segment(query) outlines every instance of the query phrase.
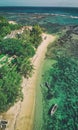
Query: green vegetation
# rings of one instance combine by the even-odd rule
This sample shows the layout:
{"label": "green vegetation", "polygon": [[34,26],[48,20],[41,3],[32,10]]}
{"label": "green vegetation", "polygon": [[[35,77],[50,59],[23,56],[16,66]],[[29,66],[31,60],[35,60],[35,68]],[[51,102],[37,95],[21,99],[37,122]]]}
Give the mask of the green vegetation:
{"label": "green vegetation", "polygon": [[42,31],[39,25],[34,25],[33,27],[30,35],[32,36],[31,41],[36,48],[38,47],[42,40],[41,35]]}
{"label": "green vegetation", "polygon": [[18,56],[22,55],[23,51],[22,42],[21,44],[22,41],[17,40],[19,39],[4,39],[6,40],[2,40],[0,43],[0,50],[2,54],[7,54],[12,56],[13,55],[17,55]]}
{"label": "green vegetation", "polygon": [[55,104],[59,105],[58,106],[58,109],[56,113],[52,116],[49,116],[48,124],[47,126],[47,130],[49,130],[53,129],[57,130],[58,127],[58,130],[63,129],[61,130],[69,129],[69,130],[73,129],[73,130],[77,129],[78,125],[77,127],[77,116],[76,118],[78,106],[77,105],[77,97],[78,93],[77,89],[78,91],[77,85],[78,87],[78,64],[73,60],[69,58],[61,57],[61,60],[59,57],[57,63],[55,65],[54,64],[50,70],[49,74],[50,78],[49,80],[47,79],[49,82],[50,88],[51,86],[49,93],[48,91],[49,97],[48,97],[49,99],[50,95],[52,95],[52,99],[50,99],[51,101],[50,100],[50,104],[49,108],[50,107]]}
{"label": "green vegetation", "polygon": [[63,28],[64,30],[64,25],[62,25],[55,23],[47,22],[46,24],[42,24],[41,27],[45,29],[43,30],[50,34],[60,34],[58,33],[62,32]]}
{"label": "green vegetation", "polygon": [[22,26],[18,24],[12,25],[14,24],[9,24],[8,22],[4,17],[0,16],[0,40],[5,36],[10,33],[11,33],[12,30],[20,29],[21,27]]}
{"label": "green vegetation", "polygon": [[25,58],[22,62],[21,68],[20,66],[20,71],[23,76],[24,74],[24,77],[29,78],[27,77],[31,77],[33,68],[33,65],[32,65],[30,60],[26,58],[26,60]]}
{"label": "green vegetation", "polygon": [[10,66],[4,66],[0,68],[0,112],[2,112],[6,110],[12,105],[13,105],[15,101],[19,100],[21,98],[22,100],[21,86],[20,87],[21,82],[21,78],[20,74],[16,72],[16,68],[14,67],[11,68]]}
{"label": "green vegetation", "polygon": [[[55,44],[50,44],[50,46],[48,48],[49,51],[48,52],[46,55],[48,58],[56,58],[58,56],[59,57],[63,56],[67,56],[71,57],[76,58],[78,57],[78,55],[77,51],[78,53],[77,49],[78,45],[77,32],[76,27],[73,26],[71,30],[71,28],[66,31],[65,32],[63,30],[64,34],[63,32],[63,35],[59,36],[61,37],[57,39],[54,43]],[[74,38],[73,36],[74,34]]]}
{"label": "green vegetation", "polygon": [[22,76],[29,78],[32,74],[34,68],[31,62],[31,59],[34,55],[37,47],[38,47],[42,40],[41,35],[42,32],[40,27],[37,25],[32,28],[32,30],[24,30],[22,34],[20,33],[13,37],[15,38],[8,38],[4,39],[4,35],[5,36],[13,30],[17,29],[21,26],[9,24],[7,20],[5,18],[1,17],[0,18],[0,25],[2,32],[1,30],[0,37],[0,56],[0,112],[4,112],[5,111],[12,105],[17,101],[21,99],[22,101],[23,97],[21,90],[21,86]]}
{"label": "green vegetation", "polygon": [[0,59],[5,56],[2,54],[0,55]]}
{"label": "green vegetation", "polygon": [[[76,30],[77,31],[76,27],[71,27],[73,28],[68,29],[64,35],[63,35],[54,42],[54,44],[52,43],[48,48],[47,55],[46,53],[46,58],[47,58],[52,61],[53,58],[55,61],[55,63],[51,66],[48,67],[43,75],[43,86],[46,86],[42,89],[43,91],[45,103],[44,117],[45,127],[44,125],[45,130],[76,130],[78,129],[78,125],[77,121],[78,119],[77,115],[78,107],[77,103],[78,97],[78,61],[77,50],[77,46],[78,40],[76,36],[77,34]],[[57,105],[57,109],[51,117],[51,111],[53,107],[56,103]],[[47,86],[46,84],[47,81]],[[74,34],[74,38],[73,36]]]}

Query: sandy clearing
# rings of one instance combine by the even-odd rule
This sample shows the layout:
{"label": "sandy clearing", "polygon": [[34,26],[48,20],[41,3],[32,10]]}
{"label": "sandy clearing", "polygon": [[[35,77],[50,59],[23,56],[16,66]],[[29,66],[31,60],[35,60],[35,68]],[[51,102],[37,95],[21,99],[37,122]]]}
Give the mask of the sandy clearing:
{"label": "sandy clearing", "polygon": [[[47,48],[47,47],[49,44],[49,43],[54,41],[55,40],[55,36],[54,36],[47,34],[43,34],[43,39],[43,40],[41,44],[38,48],[35,55],[32,59],[32,63],[33,63],[35,69],[33,74],[32,77],[27,80],[28,79],[23,78],[22,86],[23,88],[22,90],[24,95],[24,99],[22,103],[21,101],[18,102],[5,113],[4,112],[3,117],[9,121],[8,126],[6,130],[32,130],[33,128],[34,115],[35,111],[35,102],[36,98],[35,100],[36,94],[36,87],[38,79],[38,75],[40,67],[44,59]],[[44,39],[44,37],[45,37],[47,38]]]}
{"label": "sandy clearing", "polygon": [[12,25],[18,24],[14,21],[8,21],[9,24],[14,24]]}

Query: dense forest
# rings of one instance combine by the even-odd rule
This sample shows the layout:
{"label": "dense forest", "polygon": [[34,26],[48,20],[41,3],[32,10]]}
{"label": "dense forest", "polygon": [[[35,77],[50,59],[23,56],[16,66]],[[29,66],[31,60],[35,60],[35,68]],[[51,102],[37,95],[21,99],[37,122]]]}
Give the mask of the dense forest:
{"label": "dense forest", "polygon": [[0,35],[0,112],[4,112],[5,111],[12,105],[17,101],[20,100],[22,101],[23,99],[23,95],[21,90],[22,76],[26,77],[27,78],[31,76],[34,68],[31,62],[31,58],[33,57],[35,53],[37,48],[41,42],[42,41],[41,32],[42,34],[42,29],[37,25],[33,26],[32,29],[24,29],[22,33],[18,33],[13,36],[13,38],[11,38],[5,37],[13,31],[18,30],[19,32],[19,29],[22,30],[22,25],[16,24],[10,24],[4,17],[0,17],[0,30],[1,28]]}
{"label": "dense forest", "polygon": [[47,68],[47,70],[43,76],[43,82],[44,86],[43,89],[44,99],[46,104],[45,107],[44,114],[46,113],[46,116],[44,115],[45,127],[44,125],[45,130],[77,130],[78,128],[78,122],[77,124],[78,118],[77,114],[78,110],[78,50],[77,52],[78,44],[78,26],[68,26],[70,27],[66,27],[62,34],[59,38],[57,38],[55,42],[49,45],[48,50],[46,55],[46,59],[51,60],[52,62],[54,61],[53,65],[49,68]]}

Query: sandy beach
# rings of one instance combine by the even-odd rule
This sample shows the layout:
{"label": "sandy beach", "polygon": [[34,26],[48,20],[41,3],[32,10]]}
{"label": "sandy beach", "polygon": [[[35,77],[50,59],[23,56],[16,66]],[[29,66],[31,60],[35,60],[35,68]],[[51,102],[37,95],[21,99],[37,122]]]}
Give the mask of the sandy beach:
{"label": "sandy beach", "polygon": [[47,48],[48,45],[55,40],[55,36],[54,36],[47,34],[43,34],[43,40],[41,44],[38,48],[36,52],[36,53],[32,59],[32,62],[34,66],[34,72],[31,78],[27,79],[23,78],[22,87],[24,89],[22,89],[24,97],[23,101],[22,102],[20,101],[18,102],[5,113],[3,115],[4,118],[8,120],[8,125],[6,129],[7,130],[31,130],[33,129],[33,125],[34,117],[35,109],[36,93],[36,89],[38,78],[39,71],[40,67],[43,62]]}

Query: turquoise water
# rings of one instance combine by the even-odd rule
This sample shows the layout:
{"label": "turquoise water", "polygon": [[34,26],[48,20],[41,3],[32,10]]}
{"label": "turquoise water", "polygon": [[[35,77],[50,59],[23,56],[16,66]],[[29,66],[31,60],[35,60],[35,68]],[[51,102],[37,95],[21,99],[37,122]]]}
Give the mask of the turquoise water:
{"label": "turquoise water", "polygon": [[50,23],[54,24],[67,25],[78,25],[78,8],[64,8],[60,7],[62,8],[58,7],[0,7],[0,15],[6,16],[5,17],[9,20],[14,20],[19,23],[21,23],[25,25],[27,25],[39,23],[40,25]]}

